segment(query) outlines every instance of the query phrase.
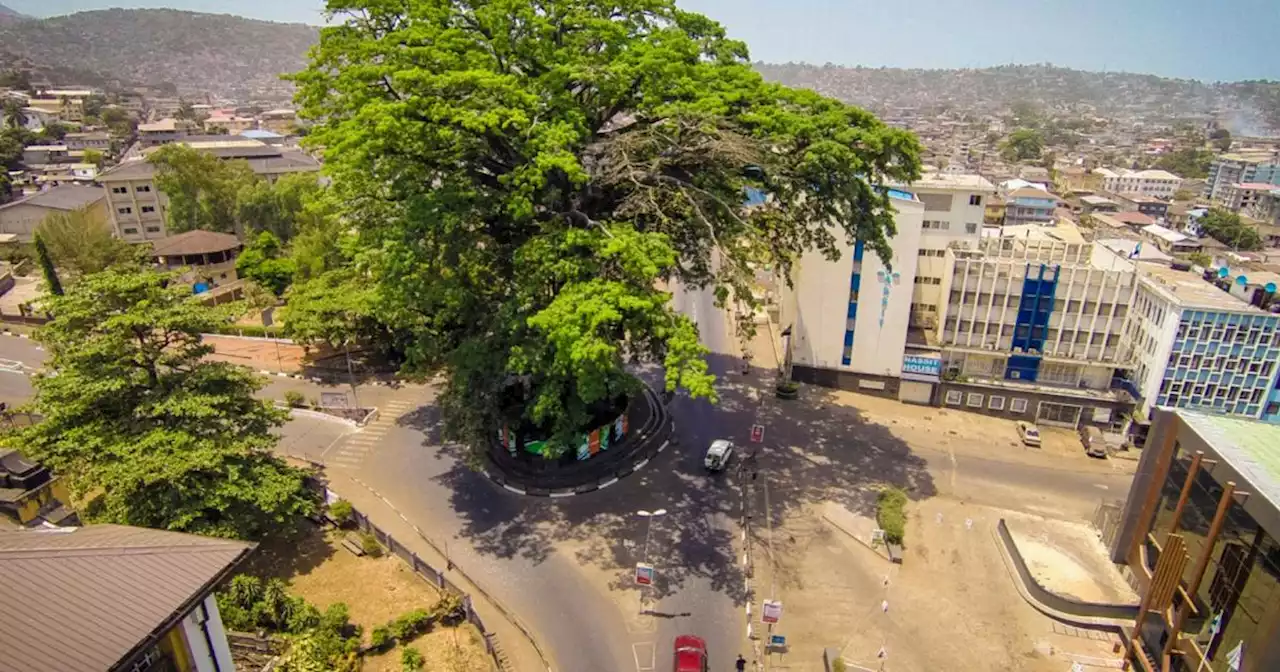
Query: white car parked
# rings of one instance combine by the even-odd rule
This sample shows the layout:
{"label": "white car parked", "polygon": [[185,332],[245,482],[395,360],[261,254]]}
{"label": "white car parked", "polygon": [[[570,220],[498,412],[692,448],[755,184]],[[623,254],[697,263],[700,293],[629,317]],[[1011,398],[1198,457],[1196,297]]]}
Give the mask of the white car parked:
{"label": "white car parked", "polygon": [[721,471],[725,469],[732,457],[734,448],[733,444],[729,441],[724,439],[718,439],[713,441],[708,449],[704,458],[704,465],[707,470],[712,472]]}

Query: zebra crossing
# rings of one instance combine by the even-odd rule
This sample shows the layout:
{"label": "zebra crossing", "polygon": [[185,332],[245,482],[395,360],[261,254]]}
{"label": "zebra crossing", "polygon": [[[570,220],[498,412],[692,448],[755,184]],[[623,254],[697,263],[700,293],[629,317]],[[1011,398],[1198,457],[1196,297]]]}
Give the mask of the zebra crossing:
{"label": "zebra crossing", "polygon": [[394,427],[399,418],[416,407],[416,403],[405,400],[391,400],[381,407],[377,418],[360,430],[345,437],[339,445],[335,447],[332,453],[324,457],[325,464],[329,467],[352,469],[358,468],[364,460],[382,441],[389,430]]}

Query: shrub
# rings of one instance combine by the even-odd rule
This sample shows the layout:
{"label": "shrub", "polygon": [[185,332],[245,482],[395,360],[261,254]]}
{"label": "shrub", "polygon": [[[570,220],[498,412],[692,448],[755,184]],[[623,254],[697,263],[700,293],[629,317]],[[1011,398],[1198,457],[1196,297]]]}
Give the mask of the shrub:
{"label": "shrub", "polygon": [[309,404],[314,408],[321,408],[322,406],[321,401],[319,397],[313,397],[309,399]]}
{"label": "shrub", "polygon": [[425,662],[424,658],[420,652],[413,648],[406,648],[402,650],[401,659],[401,668],[403,672],[415,672],[424,668]]}
{"label": "shrub", "polygon": [[834,662],[832,667],[834,672],[847,672],[847,666],[842,658],[836,658]]}
{"label": "shrub", "polygon": [[453,624],[461,621],[465,619],[466,614],[462,598],[451,593],[447,593],[440,598],[432,607],[431,614],[434,619],[445,624]]}
{"label": "shrub", "polygon": [[305,406],[305,396],[300,392],[293,390],[287,390],[284,395],[284,400],[287,405],[292,408],[299,408]]}
{"label": "shrub", "polygon": [[381,557],[383,550],[375,535],[369,532],[366,532],[361,535],[361,546],[363,551],[368,555],[375,558]]}
{"label": "shrub", "polygon": [[389,647],[392,640],[392,634],[387,626],[377,626],[371,632],[370,645],[373,649],[381,651]]}
{"label": "shrub", "polygon": [[887,487],[879,492],[877,504],[877,523],[884,532],[886,541],[898,545],[902,545],[905,532],[906,516],[904,511],[907,500],[907,494],[899,488]]}
{"label": "shrub", "polygon": [[353,513],[353,508],[349,501],[340,499],[329,506],[329,516],[340,526],[345,525],[352,519]]}
{"label": "shrub", "polygon": [[297,634],[316,628],[321,622],[321,614],[317,608],[299,597],[293,597],[294,604],[285,624],[287,632]]}
{"label": "shrub", "polygon": [[229,595],[217,594],[216,600],[221,618],[226,629],[233,631],[250,632],[255,630],[257,626],[249,610],[242,607]]}
{"label": "shrub", "polygon": [[321,616],[317,625],[321,629],[341,635],[346,636],[351,628],[349,617],[349,607],[344,603],[340,602],[336,602],[327,607]]}
{"label": "shrub", "polygon": [[240,574],[234,577],[228,586],[227,595],[232,602],[242,609],[248,611],[262,596],[262,583],[259,578],[251,575]]}
{"label": "shrub", "polygon": [[397,640],[402,644],[425,632],[430,627],[431,619],[431,614],[421,609],[416,609],[405,613],[396,618],[388,627]]}
{"label": "shrub", "polygon": [[283,328],[279,325],[273,325],[270,327],[264,327],[260,325],[248,325],[227,324],[221,325],[216,329],[216,333],[237,336],[262,338],[266,337],[273,338],[281,338],[283,333]]}

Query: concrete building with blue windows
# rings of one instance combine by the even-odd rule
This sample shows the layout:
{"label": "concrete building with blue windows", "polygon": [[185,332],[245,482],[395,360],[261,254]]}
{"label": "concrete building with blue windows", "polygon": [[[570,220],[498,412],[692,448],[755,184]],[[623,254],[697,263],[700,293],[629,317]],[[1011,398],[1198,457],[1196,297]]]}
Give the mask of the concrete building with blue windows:
{"label": "concrete building with blue windows", "polygon": [[1144,399],[1140,411],[1148,416],[1153,407],[1177,407],[1280,423],[1280,390],[1276,389],[1280,374],[1280,315],[1259,308],[1256,294],[1246,296],[1233,288],[1249,286],[1249,278],[1228,271],[1224,278],[1225,290],[1194,273],[1155,265],[1139,264],[1140,279],[1134,306],[1134,317],[1126,328],[1125,341],[1136,362],[1131,379]]}
{"label": "concrete building with blue windows", "polygon": [[1120,341],[1135,290],[1135,276],[1132,263],[1113,263],[1110,254],[1101,255],[1072,228],[1031,226],[986,239],[977,250],[948,250],[951,271],[943,287],[949,299],[936,335],[942,350],[943,375],[938,397],[941,405],[985,414],[1066,427],[1094,425],[1109,429],[1121,428],[1136,401],[1132,392],[1117,384],[1132,362],[1122,354]]}

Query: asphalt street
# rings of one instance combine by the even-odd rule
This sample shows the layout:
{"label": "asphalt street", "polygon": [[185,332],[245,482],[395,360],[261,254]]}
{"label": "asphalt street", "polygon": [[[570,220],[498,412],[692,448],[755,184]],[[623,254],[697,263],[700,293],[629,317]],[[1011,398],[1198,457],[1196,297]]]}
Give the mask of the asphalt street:
{"label": "asphalt street", "polygon": [[[679,396],[672,402],[677,441],[644,469],[599,492],[561,499],[523,497],[498,487],[467,466],[465,454],[441,442],[431,387],[360,387],[360,403],[382,408],[380,419],[358,432],[345,422],[308,414],[295,416],[282,430],[284,451],[322,461],[374,488],[450,555],[478,583],[535,629],[559,671],[662,670],[669,664],[672,642],[677,634],[694,633],[707,639],[713,670],[730,670],[745,638],[744,575],[740,560],[739,479],[751,474],[705,474],[700,459],[711,439],[730,438],[743,449],[757,451],[755,496],[749,504],[755,525],[781,521],[791,508],[822,500],[840,501],[855,510],[867,507],[866,489],[886,480],[906,484],[916,498],[944,494],[964,500],[1009,507],[1011,488],[1038,490],[1044,500],[1025,503],[1032,512],[1075,517],[1088,514],[1100,497],[1122,497],[1130,477],[1103,473],[1081,473],[905,445],[882,427],[864,422],[854,410],[819,408],[798,401],[782,407],[763,386],[768,372],[757,367],[750,376],[741,376],[737,342],[724,312],[715,307],[711,292],[672,287],[675,307],[698,323],[713,371],[720,376],[718,405]],[[38,367],[44,355],[32,341],[0,336],[0,401],[19,402],[32,394],[24,369]],[[312,398],[323,392],[351,391],[349,387],[273,377],[262,394],[277,398],[292,389]],[[643,594],[633,581],[633,567],[638,561],[654,565],[657,579]],[[756,423],[767,425],[764,443],[749,444],[750,426]],[[637,514],[640,510],[667,512],[647,520]]]}

